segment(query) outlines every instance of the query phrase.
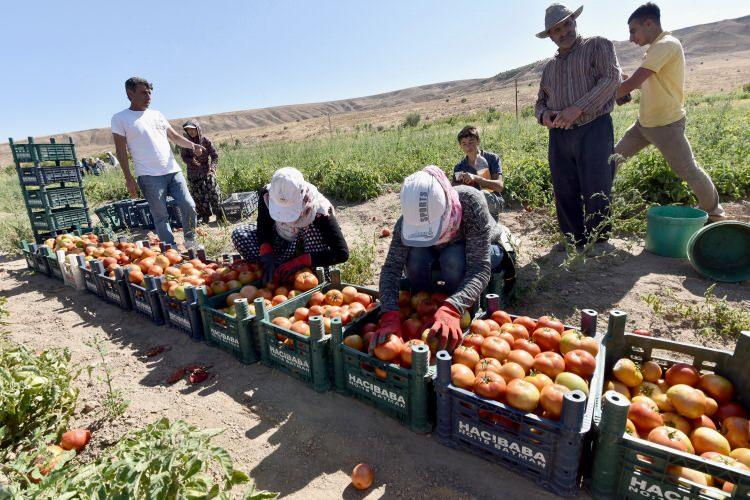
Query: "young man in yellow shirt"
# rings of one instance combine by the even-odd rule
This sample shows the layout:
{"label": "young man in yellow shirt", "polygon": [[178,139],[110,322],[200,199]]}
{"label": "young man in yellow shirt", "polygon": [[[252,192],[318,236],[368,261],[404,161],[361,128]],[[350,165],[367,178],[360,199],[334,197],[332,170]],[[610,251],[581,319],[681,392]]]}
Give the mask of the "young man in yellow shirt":
{"label": "young man in yellow shirt", "polygon": [[641,65],[631,76],[621,83],[616,96],[618,101],[637,88],[641,89],[640,107],[638,119],[626,132],[615,148],[615,153],[628,159],[650,144],[654,145],[663,155],[675,174],[686,182],[696,195],[700,208],[708,213],[711,221],[724,219],[724,210],[719,201],[718,193],[708,174],[697,165],[690,144],[685,135],[686,112],[684,106],[684,78],[685,58],[680,41],[662,28],[660,22],[660,10],[658,6],[650,2],[637,8],[628,19],[630,41],[641,46],[648,46]]}

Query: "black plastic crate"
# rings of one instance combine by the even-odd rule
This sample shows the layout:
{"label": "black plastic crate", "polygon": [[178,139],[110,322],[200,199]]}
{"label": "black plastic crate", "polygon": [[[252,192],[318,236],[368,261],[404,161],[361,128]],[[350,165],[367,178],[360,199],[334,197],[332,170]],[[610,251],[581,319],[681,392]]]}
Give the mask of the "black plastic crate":
{"label": "black plastic crate", "polygon": [[204,336],[203,331],[203,323],[201,315],[200,306],[198,303],[198,293],[195,287],[189,286],[185,288],[186,296],[186,300],[180,300],[170,297],[166,293],[160,292],[158,295],[162,308],[163,316],[166,323],[188,335],[192,340],[199,341],[203,340]]}
{"label": "black plastic crate", "polygon": [[51,276],[51,271],[48,260],[46,256],[43,251],[43,248],[48,248],[40,244],[37,249],[33,256],[34,261],[37,272],[46,276]]}
{"label": "black plastic crate", "polygon": [[125,269],[124,273],[124,283],[126,292],[132,305],[133,310],[145,316],[158,325],[164,324],[164,320],[161,303],[158,295],[159,291],[156,279],[151,276],[144,276],[144,281],[143,286],[133,283],[129,281],[129,269]]}
{"label": "black plastic crate", "polygon": [[94,211],[102,225],[107,227],[114,231],[122,231],[128,227],[125,222],[121,217],[114,203],[110,203],[94,210]]}
{"label": "black plastic crate", "polygon": [[[583,470],[582,456],[587,460],[590,455],[588,433],[591,428],[595,409],[605,376],[604,371],[605,349],[602,345],[596,358],[597,366],[589,384],[589,396],[578,390],[565,394],[561,419],[553,420],[522,411],[500,402],[485,399],[469,391],[451,385],[451,356],[446,350],[438,353],[435,387],[437,407],[436,433],[439,441],[447,446],[464,450],[477,454],[488,460],[520,472],[542,487],[562,496],[575,496],[579,491]],[[597,313],[591,310],[583,310],[580,330],[586,335],[595,336]],[[488,315],[499,308],[499,296],[492,294],[487,296]],[[565,326],[566,330],[575,328]]]}
{"label": "black plastic crate", "polygon": [[143,200],[137,200],[128,209],[129,216],[131,223],[131,227],[136,228],[140,228],[153,230],[155,227],[153,218],[147,201]]}
{"label": "black plastic crate", "polygon": [[56,187],[58,188],[35,189],[25,191],[26,201],[27,205],[33,209],[56,208],[77,205],[85,205],[86,201],[82,187]]}
{"label": "black plastic crate", "polygon": [[248,218],[257,210],[258,204],[258,193],[254,191],[252,192],[246,192],[234,193],[219,204],[227,221],[232,222],[238,222]]}
{"label": "black plastic crate", "polygon": [[32,229],[39,231],[52,231],[64,228],[86,226],[90,226],[90,220],[87,209],[83,208],[60,208],[51,211],[50,216],[45,212],[35,212],[31,214],[31,223]]}
{"label": "black plastic crate", "polygon": [[128,289],[128,284],[126,280],[126,276],[122,268],[117,267],[114,271],[116,277],[112,278],[106,275],[106,270],[100,274],[96,275],[105,300],[120,307],[124,310],[129,310],[132,308],[131,299]]}
{"label": "black plastic crate", "polygon": [[97,276],[104,273],[103,263],[99,260],[92,260],[86,261],[82,255],[78,255],[77,259],[78,263],[78,267],[83,277],[86,290],[91,293],[105,300],[105,294],[101,286],[100,281]]}

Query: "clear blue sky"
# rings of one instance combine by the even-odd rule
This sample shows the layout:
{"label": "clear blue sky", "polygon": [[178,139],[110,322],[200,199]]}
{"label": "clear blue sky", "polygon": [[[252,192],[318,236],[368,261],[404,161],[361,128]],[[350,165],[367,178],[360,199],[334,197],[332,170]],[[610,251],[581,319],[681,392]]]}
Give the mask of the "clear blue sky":
{"label": "clear blue sky", "polygon": [[[128,106],[123,87],[124,80],[131,75],[142,75],[155,83],[152,107],[172,118],[271,106],[358,97],[427,83],[489,76],[551,55],[555,49],[549,40],[537,40],[533,35],[541,29],[547,0],[511,0],[435,1],[420,0],[210,1],[36,1],[32,11],[22,2],[5,2],[0,15],[0,44],[4,49],[3,76],[0,80],[0,143],[10,136],[19,138],[108,126],[111,114]],[[750,14],[748,0],[661,0],[664,28],[677,28]],[[626,18],[642,1],[598,1],[586,3],[578,25],[584,35],[598,34],[617,40],[627,39]]]}

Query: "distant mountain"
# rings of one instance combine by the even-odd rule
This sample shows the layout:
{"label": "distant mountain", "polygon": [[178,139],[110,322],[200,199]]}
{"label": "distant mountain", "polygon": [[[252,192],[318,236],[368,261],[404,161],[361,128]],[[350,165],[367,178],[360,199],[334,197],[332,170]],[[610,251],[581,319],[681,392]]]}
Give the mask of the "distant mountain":
{"label": "distant mountain", "polygon": [[[385,114],[391,108],[442,101],[448,96],[468,96],[510,88],[517,78],[519,87],[534,87],[546,61],[539,61],[486,78],[453,81],[419,86],[370,96],[319,103],[291,105],[214,114],[197,117],[206,131],[218,136],[238,135],[255,129],[277,125],[293,127],[299,122],[322,117],[367,112],[369,116],[381,109]],[[688,75],[688,85],[702,91],[719,91],[734,81],[750,81],[750,15],[748,16],[675,30],[674,34],[682,41],[690,70],[699,70]],[[99,152],[113,148],[109,127],[54,135],[54,137],[72,136],[82,153]],[[617,41],[615,47],[622,67],[627,71],[635,69],[642,57],[644,49],[626,41]],[[8,148],[3,146],[0,150],[0,160],[5,164],[11,162]],[[180,125],[185,118],[172,120],[173,124]],[[457,105],[455,113],[463,112]],[[48,135],[37,140],[48,140]],[[525,90],[525,97],[529,96],[529,90]],[[724,78],[731,73],[732,79]]]}

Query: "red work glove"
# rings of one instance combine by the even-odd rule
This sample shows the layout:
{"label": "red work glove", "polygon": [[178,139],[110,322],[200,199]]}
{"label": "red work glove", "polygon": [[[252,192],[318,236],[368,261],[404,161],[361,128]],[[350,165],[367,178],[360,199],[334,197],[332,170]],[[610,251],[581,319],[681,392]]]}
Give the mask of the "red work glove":
{"label": "red work glove", "polygon": [[311,266],[311,257],[309,253],[305,253],[280,265],[276,271],[274,278],[277,283],[282,284],[288,284],[292,282],[294,278],[294,273],[301,269]]}
{"label": "red work glove", "polygon": [[382,315],[379,322],[379,328],[377,329],[372,337],[369,347],[369,354],[373,355],[374,348],[378,345],[387,341],[389,335],[394,334],[401,338],[402,338],[401,320],[399,311],[389,311]]}
{"label": "red work glove", "polygon": [[457,310],[449,302],[444,302],[442,306],[435,312],[435,320],[430,330],[428,337],[428,345],[433,339],[437,339],[437,351],[445,349],[452,353],[460,343],[462,338],[462,333],[460,325],[460,316]]}

